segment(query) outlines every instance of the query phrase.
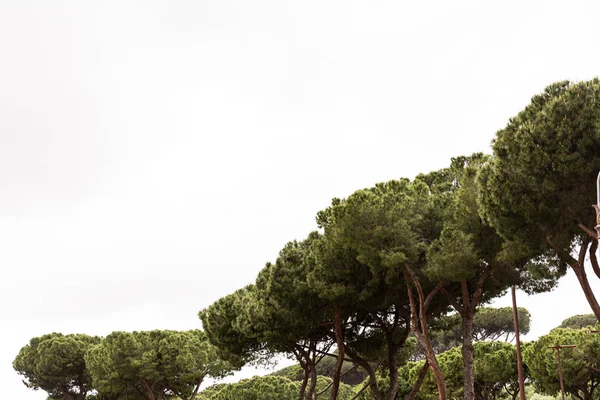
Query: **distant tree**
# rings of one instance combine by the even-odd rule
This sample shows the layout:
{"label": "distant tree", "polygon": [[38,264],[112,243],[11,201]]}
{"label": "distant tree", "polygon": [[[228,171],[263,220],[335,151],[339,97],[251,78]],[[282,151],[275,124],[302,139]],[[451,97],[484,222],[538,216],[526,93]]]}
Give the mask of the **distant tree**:
{"label": "distant tree", "polygon": [[578,314],[580,315],[575,315],[563,320],[559,328],[566,328],[579,329],[596,325],[598,321],[594,314]]}
{"label": "distant tree", "polygon": [[600,384],[600,339],[599,335],[590,334],[584,329],[578,330],[557,328],[530,344],[523,352],[524,361],[527,365],[532,379],[537,389],[543,393],[554,396],[560,389],[556,351],[548,346],[561,345],[577,345],[575,349],[567,348],[561,350],[561,366],[563,371],[565,392],[578,399],[585,400],[597,399],[598,394],[597,389]]}
{"label": "distant tree", "polygon": [[[493,307],[480,307],[475,314],[473,320],[473,341],[476,342],[490,340],[502,340],[508,342],[514,341],[514,319],[512,307],[495,308]],[[462,329],[461,316],[458,314],[452,314],[432,321],[431,332],[432,343],[438,353],[446,351],[453,347],[457,347],[461,345],[462,341]],[[530,323],[531,319],[530,314],[527,309],[520,307],[518,309],[519,329],[521,334],[527,334],[530,329]],[[422,350],[417,348],[416,358],[422,358]]]}
{"label": "distant tree", "polygon": [[14,369],[25,378],[23,382],[26,386],[35,390],[41,389],[47,392],[50,399],[83,400],[94,388],[84,360],[84,355],[91,346],[100,342],[101,338],[82,334],[75,334],[65,335],[58,333],[53,333],[31,339],[28,345],[24,346],[19,352],[13,363]]}
{"label": "distant tree", "polygon": [[85,356],[86,363],[93,378],[94,386],[101,395],[110,397],[143,398],[147,400],[164,400],[174,398],[189,400],[195,398],[201,384],[206,376],[220,377],[226,374],[232,367],[228,364],[217,359],[216,350],[207,342],[204,332],[196,330],[183,332],[154,330],[145,332],[113,332],[100,343],[92,347]]}
{"label": "distant tree", "polygon": [[[590,286],[585,268],[586,254],[588,250],[591,267],[596,275],[600,278],[600,267],[597,260],[598,237],[593,227],[600,222],[600,215],[591,208],[596,198],[596,178],[600,169],[600,79],[572,84],[568,81],[558,82],[547,87],[543,93],[533,96],[529,105],[509,121],[508,125],[497,133],[493,146],[493,158],[480,175],[482,208],[487,219],[511,245],[513,254],[524,255],[529,258],[543,257],[554,262],[557,270],[563,270],[567,264],[574,272],[595,316],[600,319],[600,306]],[[578,255],[572,255],[578,247]]]}

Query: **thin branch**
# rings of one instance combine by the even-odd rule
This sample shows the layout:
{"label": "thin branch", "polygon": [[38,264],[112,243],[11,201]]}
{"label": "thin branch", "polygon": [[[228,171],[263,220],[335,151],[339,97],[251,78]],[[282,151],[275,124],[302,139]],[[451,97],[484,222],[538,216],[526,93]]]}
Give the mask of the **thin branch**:
{"label": "thin branch", "polygon": [[447,299],[450,303],[455,309],[455,310],[461,314],[464,312],[464,307],[458,303],[448,291],[447,291],[445,287],[443,287],[442,289],[441,287],[441,292],[445,295]]}
{"label": "thin branch", "polygon": [[425,311],[427,310],[434,296],[441,290],[444,285],[444,282],[440,282],[429,294],[425,300],[424,305]]}
{"label": "thin branch", "polygon": [[483,285],[486,279],[490,276],[491,272],[491,268],[488,268],[479,278],[477,284],[476,290],[473,296],[472,303],[473,308],[476,308],[479,304],[479,302],[483,292]]}

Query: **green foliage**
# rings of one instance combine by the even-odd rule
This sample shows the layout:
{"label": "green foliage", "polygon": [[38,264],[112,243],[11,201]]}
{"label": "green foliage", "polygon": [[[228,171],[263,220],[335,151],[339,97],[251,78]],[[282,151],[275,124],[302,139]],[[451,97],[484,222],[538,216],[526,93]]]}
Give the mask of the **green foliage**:
{"label": "green foliage", "polygon": [[536,387],[540,392],[554,396],[560,390],[556,350],[549,348],[549,346],[562,345],[577,345],[574,349],[566,348],[561,350],[561,365],[564,378],[565,392],[570,393],[579,398],[592,399],[596,392],[596,388],[600,380],[600,373],[593,368],[600,368],[600,337],[588,333],[585,329],[578,330],[557,328],[529,345],[523,352],[524,361],[527,365],[532,379]]}
{"label": "green foliage", "polygon": [[[345,360],[342,366],[342,375],[341,382],[351,386],[361,383],[367,377],[367,373],[361,368],[359,368],[351,362]],[[299,381],[303,380],[304,370],[297,364],[282,368],[272,373],[271,375],[278,376],[283,376],[295,381]],[[317,365],[317,375],[327,377],[333,377],[334,370],[337,363],[336,357],[330,356],[325,356]]]}
{"label": "green foliage", "polygon": [[[473,341],[496,340],[512,341],[514,338],[514,327],[513,312],[511,307],[493,308],[495,307],[480,307],[475,314],[473,320]],[[431,339],[436,352],[440,353],[450,349],[450,348],[460,346],[462,342],[462,327],[461,316],[455,313],[432,321],[430,332]],[[518,309],[519,326],[521,334],[526,334],[529,332],[531,319],[530,314],[527,309],[520,307]],[[417,358],[421,358],[422,354],[418,351]]]}
{"label": "green foliage", "polygon": [[26,386],[35,390],[41,389],[47,392],[50,398],[63,398],[66,392],[75,399],[83,399],[93,389],[90,377],[84,359],[84,355],[89,347],[100,342],[101,338],[80,334],[65,335],[58,333],[52,333],[40,337],[32,338],[28,344],[22,348],[13,363],[14,369],[25,378],[23,382]]}
{"label": "green foliage", "polygon": [[218,360],[216,349],[208,343],[204,333],[197,330],[184,332],[155,330],[146,332],[113,332],[100,343],[92,347],[85,356],[86,363],[93,378],[94,386],[101,395],[112,397],[116,396],[137,397],[142,394],[151,398],[161,397],[165,399],[178,397],[188,399],[198,388],[206,376],[221,377],[231,369],[230,364]]}
{"label": "green foliage", "polygon": [[[518,388],[518,379],[516,363],[516,350],[513,345],[503,342],[491,341],[474,343],[475,351],[474,361],[476,398],[487,399],[495,399],[506,394],[512,396]],[[463,393],[463,361],[460,347],[456,347],[438,355],[438,361],[446,381],[449,398],[461,398]],[[416,382],[425,361],[409,362],[399,369],[401,387],[399,392],[400,396],[407,396]],[[428,371],[417,398],[422,400],[437,399],[437,387],[432,374]],[[367,392],[361,399],[370,399],[372,398]],[[385,376],[381,376],[381,384],[385,385]]]}
{"label": "green foliage", "polygon": [[217,347],[219,357],[230,362],[235,366],[239,368],[249,361],[256,359],[261,343],[257,343],[254,339],[242,333],[236,323],[237,319],[243,312],[245,307],[251,300],[255,288],[253,284],[246,287],[238,290],[231,294],[217,300],[207,308],[200,311],[199,316],[202,321],[202,325],[211,344]]}
{"label": "green foliage", "polygon": [[[494,158],[481,175],[483,210],[487,218],[507,240],[519,244],[514,250],[527,257],[546,256],[555,261],[555,251],[569,253],[574,242],[582,237],[583,231],[578,227],[578,223],[594,227],[594,213],[590,205],[595,201],[595,181],[600,165],[600,80],[594,80],[573,84],[566,81],[548,86],[543,93],[533,97],[530,104],[499,131],[493,144]],[[552,266],[556,271],[564,273],[564,263],[554,262]]]}
{"label": "green foliage", "polygon": [[559,328],[566,328],[579,329],[596,325],[598,321],[594,314],[578,314],[580,315],[575,315],[563,320]]}
{"label": "green foliage", "polygon": [[236,383],[220,385],[217,390],[207,390],[208,393],[202,392],[201,395],[211,400],[298,400],[299,384],[283,377],[271,376],[256,376],[249,379],[243,379]]}

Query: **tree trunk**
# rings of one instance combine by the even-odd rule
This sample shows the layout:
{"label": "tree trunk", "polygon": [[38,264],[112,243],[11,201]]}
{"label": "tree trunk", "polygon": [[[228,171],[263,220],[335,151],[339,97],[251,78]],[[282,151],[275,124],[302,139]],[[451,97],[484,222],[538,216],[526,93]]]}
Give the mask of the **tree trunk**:
{"label": "tree trunk", "polygon": [[419,374],[416,382],[408,396],[407,396],[405,400],[413,400],[418,392],[419,392],[421,385],[424,380],[429,369],[429,364],[427,360],[425,360],[425,362]]}
{"label": "tree trunk", "polygon": [[[419,299],[419,312],[417,310],[412,289],[407,280],[407,288],[411,312],[411,323],[413,332],[418,340],[425,348],[426,358],[429,364],[435,379],[438,390],[439,400],[447,400],[447,390],[444,378],[436,358],[435,352],[429,337],[428,328],[426,322],[426,304],[428,303],[424,298],[422,288],[418,280],[409,268],[406,268],[410,275],[418,293]],[[428,297],[429,297],[436,292],[432,292]]]}
{"label": "tree trunk", "polygon": [[475,390],[474,367],[474,357],[473,334],[473,313],[470,308],[465,310],[464,314],[462,316],[462,327],[463,343],[461,352],[463,357],[463,374],[464,378],[463,395],[463,400],[475,400]]}
{"label": "tree trunk", "polygon": [[600,319],[600,305],[597,300],[588,281],[586,272],[585,272],[583,263],[572,268],[576,275],[586,298],[594,314],[599,321]]}
{"label": "tree trunk", "polygon": [[306,395],[307,399],[309,400],[316,399],[316,395],[317,375],[316,365],[313,364],[311,369],[310,372],[310,382],[309,389]]}
{"label": "tree trunk", "polygon": [[338,358],[335,370],[334,372],[330,400],[336,400],[338,395],[340,379],[341,379],[341,372],[344,360],[344,345],[341,326],[341,315],[339,307],[335,307],[335,333],[338,352]]}
{"label": "tree trunk", "polygon": [[397,347],[392,334],[387,332],[386,336],[388,349],[388,367],[390,375],[390,388],[387,397],[388,400],[395,400],[398,389],[398,378],[397,355]]}
{"label": "tree trunk", "polygon": [[354,352],[351,347],[345,347],[345,352],[353,362],[361,367],[366,371],[369,376],[369,386],[371,394],[377,400],[383,400],[384,397],[377,385],[377,379],[375,371],[371,365],[364,359]]}
{"label": "tree trunk", "polygon": [[303,363],[301,363],[301,365],[304,371],[304,374],[303,379],[300,386],[299,393],[299,399],[304,400],[310,400],[310,398],[305,396],[307,384],[308,384],[309,376],[310,372],[310,368],[307,364]]}

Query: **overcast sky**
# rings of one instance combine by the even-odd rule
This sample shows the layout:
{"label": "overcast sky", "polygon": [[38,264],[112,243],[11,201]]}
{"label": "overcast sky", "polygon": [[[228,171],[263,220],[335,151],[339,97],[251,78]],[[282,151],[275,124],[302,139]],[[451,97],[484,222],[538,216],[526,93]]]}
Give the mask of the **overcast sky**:
{"label": "overcast sky", "polygon": [[[15,356],[31,337],[53,332],[105,335],[115,330],[184,329],[200,328],[197,312],[222,296],[252,282],[264,263],[274,259],[287,240],[302,239],[316,227],[313,217],[333,199],[379,182],[446,167],[451,157],[479,151],[489,152],[494,133],[550,83],[560,80],[586,80],[599,75],[600,3],[585,2],[375,1],[198,0],[194,1],[52,1],[0,0],[0,327],[0,377],[4,399],[43,400],[45,394],[27,389],[11,366]],[[532,339],[544,333],[572,314],[591,312],[571,272],[556,292],[529,298],[520,293],[519,300],[533,315]],[[509,306],[507,297],[495,303]]]}

